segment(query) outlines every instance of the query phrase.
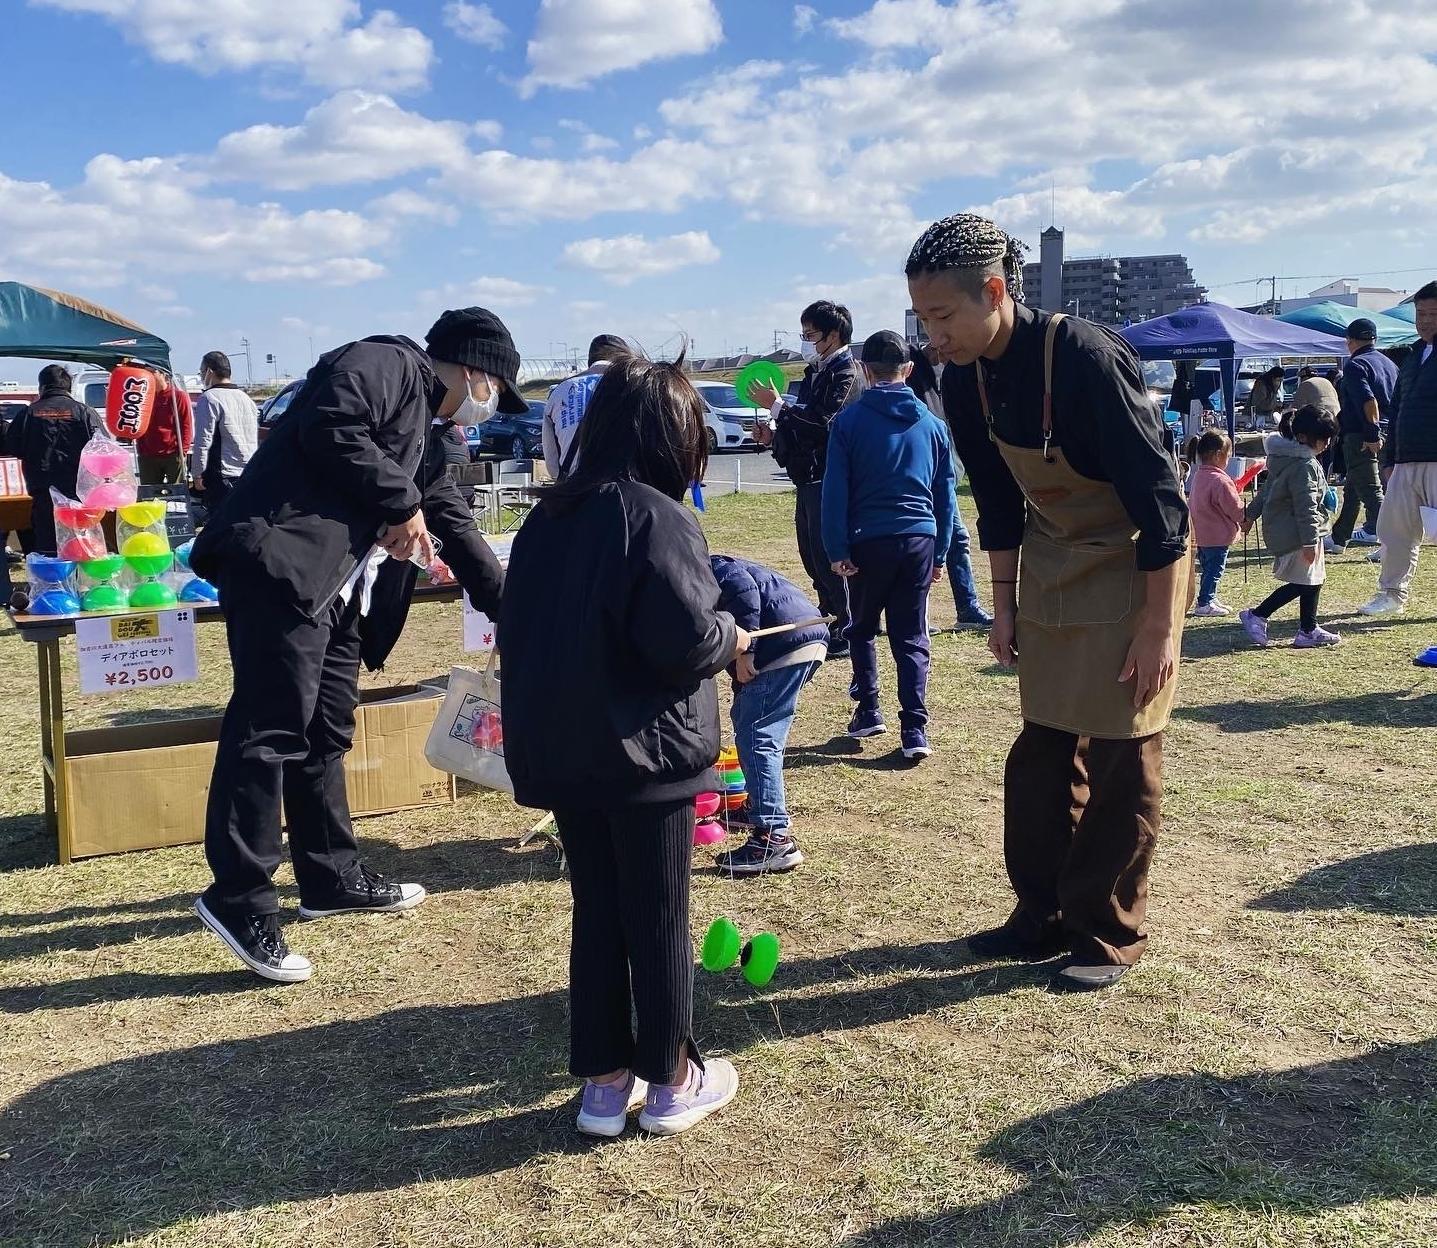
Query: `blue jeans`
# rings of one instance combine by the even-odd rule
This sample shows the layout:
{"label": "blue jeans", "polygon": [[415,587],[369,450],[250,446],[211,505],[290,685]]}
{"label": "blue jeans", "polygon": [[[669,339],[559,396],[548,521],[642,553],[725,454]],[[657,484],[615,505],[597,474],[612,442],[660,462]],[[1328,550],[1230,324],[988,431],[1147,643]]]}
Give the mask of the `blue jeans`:
{"label": "blue jeans", "polygon": [[750,826],[754,832],[786,834],[791,823],[786,809],[783,776],[784,751],[800,691],[821,665],[815,661],[776,668],[760,673],[749,684],[737,686],[731,711],[739,759],[746,781]]}
{"label": "blue jeans", "polygon": [[1226,546],[1220,547],[1199,547],[1198,552],[1200,571],[1200,584],[1196,606],[1208,606],[1216,599],[1219,581],[1224,573],[1229,551]]}
{"label": "blue jeans", "polygon": [[971,621],[983,610],[977,594],[970,553],[971,545],[969,532],[963,520],[960,509],[955,508],[953,529],[947,556],[947,569],[959,622]]}

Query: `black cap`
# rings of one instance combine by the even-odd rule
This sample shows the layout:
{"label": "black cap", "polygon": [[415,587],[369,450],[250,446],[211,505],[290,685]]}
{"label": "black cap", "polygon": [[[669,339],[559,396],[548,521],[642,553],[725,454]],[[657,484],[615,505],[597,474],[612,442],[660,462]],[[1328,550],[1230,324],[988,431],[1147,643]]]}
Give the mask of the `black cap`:
{"label": "black cap", "polygon": [[1374,321],[1368,318],[1358,318],[1349,323],[1346,333],[1347,338],[1356,341],[1375,341],[1377,337],[1377,329]]}
{"label": "black cap", "polygon": [[908,349],[904,340],[896,331],[883,330],[870,335],[864,342],[861,353],[861,363],[897,367],[909,363]]}
{"label": "black cap", "polygon": [[592,339],[588,349],[588,361],[593,363],[602,358],[611,356],[616,353],[626,353],[632,350],[624,338],[616,334],[602,333]]}
{"label": "black cap", "polygon": [[520,358],[511,336],[503,322],[491,312],[478,306],[445,311],[430,329],[426,337],[427,350],[434,360],[455,363],[480,370],[505,382],[498,399],[498,410],[510,414],[522,414],[527,411],[527,404],[518,393],[517,378]]}

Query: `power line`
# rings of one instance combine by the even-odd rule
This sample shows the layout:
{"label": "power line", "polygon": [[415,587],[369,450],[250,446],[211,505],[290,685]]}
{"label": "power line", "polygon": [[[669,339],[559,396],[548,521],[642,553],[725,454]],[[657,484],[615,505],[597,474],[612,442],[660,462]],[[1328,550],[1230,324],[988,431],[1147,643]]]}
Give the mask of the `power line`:
{"label": "power line", "polygon": [[[1432,272],[1437,269],[1437,264],[1426,265],[1394,270],[1353,272],[1349,270],[1307,275],[1290,275],[1278,276],[1277,280],[1282,282],[1293,281],[1319,280],[1323,278],[1390,276],[1416,272]],[[1271,274],[1251,277],[1219,283],[1210,284],[1209,289],[1221,289],[1233,286],[1273,281]]]}

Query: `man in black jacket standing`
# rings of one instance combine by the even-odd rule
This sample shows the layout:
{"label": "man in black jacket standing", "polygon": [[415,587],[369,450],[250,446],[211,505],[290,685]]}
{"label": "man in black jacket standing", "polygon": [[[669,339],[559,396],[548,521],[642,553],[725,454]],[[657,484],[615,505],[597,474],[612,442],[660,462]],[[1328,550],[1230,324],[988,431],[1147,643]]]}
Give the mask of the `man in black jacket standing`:
{"label": "man in black jacket standing", "polygon": [[103,427],[99,413],[71,396],[73,377],[63,365],[53,364],[43,368],[38,376],[40,395],[6,430],[6,453],[21,459],[32,503],[31,522],[33,549],[42,553],[56,554],[57,541],[50,487],[71,498],[76,494],[80,452],[93,434]]}
{"label": "man in black jacket standing", "polygon": [[794,399],[787,400],[769,385],[758,382],[744,398],[769,411],[772,424],[756,426],[756,441],[772,445],[774,461],[787,472],[796,488],[795,524],[800,557],[817,593],[821,612],[831,617],[829,659],[848,658],[848,600],[843,578],[833,571],[822,541],[821,502],[830,427],[838,412],[857,399],[863,388],[851,351],[852,319],[847,307],[820,300],[807,307],[800,316],[802,356],[809,362]]}
{"label": "man in black jacket standing", "polygon": [[442,541],[444,559],[478,608],[497,619],[503,575],[439,460],[424,453],[435,417],[477,424],[499,411],[524,411],[515,383],[519,358],[506,327],[484,308],[445,312],[428,333],[427,351],[407,338],[373,336],[325,354],[194,544],[192,567],[219,586],[234,674],[234,691],[224,718],[208,802],[205,843],[214,881],[195,905],[200,918],[257,975],[284,983],[308,979],[312,966],[286,947],[272,877],[281,857],[281,804],[287,822],[302,919],[350,911],[396,911],[416,907],[426,896],[420,885],[389,883],[360,862],[347,804],[343,759],[352,742],[361,658],[371,670],[380,668],[402,631],[418,568],[434,558],[430,528]]}

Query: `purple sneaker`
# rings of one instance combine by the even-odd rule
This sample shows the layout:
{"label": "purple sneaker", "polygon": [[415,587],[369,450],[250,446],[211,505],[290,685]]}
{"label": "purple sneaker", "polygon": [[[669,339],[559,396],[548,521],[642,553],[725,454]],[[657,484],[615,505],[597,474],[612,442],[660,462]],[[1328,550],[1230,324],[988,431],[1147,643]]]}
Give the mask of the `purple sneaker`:
{"label": "purple sneaker", "polygon": [[1293,643],[1293,648],[1315,648],[1335,646],[1341,644],[1341,636],[1318,625],[1310,632],[1299,631]]}
{"label": "purple sneaker", "polygon": [[1268,621],[1248,609],[1244,609],[1239,612],[1239,620],[1247,635],[1255,645],[1266,648],[1270,645],[1268,634]]}
{"label": "purple sneaker", "polygon": [[648,1085],[630,1072],[628,1080],[602,1086],[586,1079],[577,1125],[579,1131],[587,1135],[611,1138],[619,1136],[625,1129],[628,1113],[644,1104],[648,1093]]}
{"label": "purple sneaker", "polygon": [[649,1089],[647,1102],[639,1120],[642,1129],[653,1134],[666,1136],[680,1134],[731,1102],[737,1094],[739,1083],[736,1070],[727,1059],[715,1058],[709,1060],[702,1071],[690,1061],[688,1082],[680,1089],[656,1085]]}

